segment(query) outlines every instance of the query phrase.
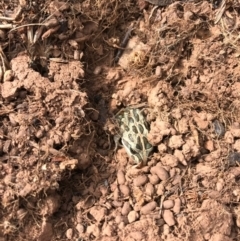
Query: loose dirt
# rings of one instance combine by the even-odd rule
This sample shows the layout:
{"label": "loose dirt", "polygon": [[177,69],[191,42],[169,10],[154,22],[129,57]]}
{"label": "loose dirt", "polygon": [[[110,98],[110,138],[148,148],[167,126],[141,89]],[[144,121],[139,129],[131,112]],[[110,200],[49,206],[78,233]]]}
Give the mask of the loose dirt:
{"label": "loose dirt", "polygon": [[[0,199],[0,241],[23,240],[49,241],[54,240],[111,240],[208,241],[240,241],[240,180],[240,68],[239,64],[240,50],[239,36],[240,24],[240,0],[204,1],[198,0],[170,1],[167,6],[155,5],[150,1],[136,0],[122,1],[117,0],[105,1],[92,0],[80,1],[5,1],[1,2],[0,49]],[[123,147],[114,148],[114,136],[118,130],[115,116],[122,108],[141,104],[150,128],[148,140],[155,147],[146,166],[136,169]]]}

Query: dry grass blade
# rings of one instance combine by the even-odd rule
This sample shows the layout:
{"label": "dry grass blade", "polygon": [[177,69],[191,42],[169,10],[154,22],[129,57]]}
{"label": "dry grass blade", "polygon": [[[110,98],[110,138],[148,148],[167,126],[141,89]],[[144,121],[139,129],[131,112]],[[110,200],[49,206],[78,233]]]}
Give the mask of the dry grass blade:
{"label": "dry grass blade", "polygon": [[226,9],[226,1],[228,0],[222,0],[221,4],[218,10],[217,10],[215,19],[214,23],[217,24],[219,22],[223,15]]}

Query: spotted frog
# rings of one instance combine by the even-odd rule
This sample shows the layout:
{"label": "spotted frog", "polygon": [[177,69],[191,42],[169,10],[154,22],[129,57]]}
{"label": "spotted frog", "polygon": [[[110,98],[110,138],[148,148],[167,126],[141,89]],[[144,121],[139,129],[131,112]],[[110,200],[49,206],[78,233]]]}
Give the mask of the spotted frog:
{"label": "spotted frog", "polygon": [[114,140],[118,140],[120,139],[129,157],[135,161],[137,167],[145,166],[147,164],[147,160],[153,148],[153,147],[148,141],[147,137],[149,130],[148,124],[145,119],[140,109],[136,108],[125,108],[117,114],[116,118],[118,122],[120,131],[120,135]]}

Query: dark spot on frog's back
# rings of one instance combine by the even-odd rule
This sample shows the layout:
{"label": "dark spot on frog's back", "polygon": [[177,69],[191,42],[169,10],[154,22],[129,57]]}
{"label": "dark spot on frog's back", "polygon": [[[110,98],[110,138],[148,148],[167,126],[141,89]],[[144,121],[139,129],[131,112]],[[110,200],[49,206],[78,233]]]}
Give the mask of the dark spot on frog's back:
{"label": "dark spot on frog's back", "polygon": [[134,123],[134,119],[132,117],[128,117],[129,124],[130,123]]}
{"label": "dark spot on frog's back", "polygon": [[153,148],[152,147],[152,146],[149,142],[146,137],[143,137],[144,147],[145,145],[146,150]]}
{"label": "dark spot on frog's back", "polygon": [[225,132],[225,128],[222,123],[218,120],[215,120],[213,123],[213,127],[215,132],[218,137],[220,137],[224,136]]}
{"label": "dark spot on frog's back", "polygon": [[132,131],[136,134],[138,134],[138,130],[137,130],[136,126],[132,126]]}
{"label": "dark spot on frog's back", "polygon": [[142,125],[140,124],[138,124],[138,128],[141,134],[145,133],[144,132],[144,129]]}
{"label": "dark spot on frog's back", "polygon": [[139,150],[143,150],[143,146],[141,142],[140,137],[137,138],[136,148]]}
{"label": "dark spot on frog's back", "polygon": [[139,122],[139,116],[136,109],[133,109],[133,114],[136,121]]}
{"label": "dark spot on frog's back", "polygon": [[147,130],[149,130],[149,126],[148,122],[144,121],[144,125]]}
{"label": "dark spot on frog's back", "polygon": [[140,154],[136,152],[132,149],[130,150],[133,155],[131,157],[134,161],[135,159],[135,163],[137,161],[136,158],[137,156],[138,161],[142,159],[141,158]]}

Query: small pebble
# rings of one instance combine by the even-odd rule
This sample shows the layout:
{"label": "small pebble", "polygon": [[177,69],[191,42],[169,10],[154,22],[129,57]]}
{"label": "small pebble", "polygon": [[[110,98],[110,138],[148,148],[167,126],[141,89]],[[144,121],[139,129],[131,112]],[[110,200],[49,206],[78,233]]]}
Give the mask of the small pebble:
{"label": "small pebble", "polygon": [[39,138],[43,137],[44,133],[43,134],[43,129],[42,131],[41,129],[37,131],[35,135],[38,139]]}
{"label": "small pebble", "polygon": [[125,202],[123,205],[121,212],[123,216],[124,215],[125,217],[125,215],[129,215],[128,214],[132,209],[129,202]]}
{"label": "small pebble", "polygon": [[128,215],[128,219],[129,223],[131,223],[135,221],[139,218],[139,216],[138,212],[137,212],[133,210],[134,211],[130,211]]}
{"label": "small pebble", "polygon": [[155,75],[159,77],[161,77],[162,73],[162,70],[160,66],[157,66],[155,70]]}
{"label": "small pebble", "polygon": [[163,227],[163,233],[164,235],[168,235],[170,232],[170,227],[166,224],[164,224]]}
{"label": "small pebble", "polygon": [[130,190],[128,186],[124,185],[119,185],[119,188],[124,197],[125,197],[129,196],[130,192]]}
{"label": "small pebble", "polygon": [[126,180],[125,181],[125,176],[122,170],[119,170],[117,174],[117,179],[119,184],[122,185],[124,184]]}
{"label": "small pebble", "polygon": [[152,197],[154,193],[154,188],[152,184],[151,183],[147,183],[145,188],[145,192],[148,196]]}
{"label": "small pebble", "polygon": [[149,180],[151,184],[155,185],[159,183],[160,180],[159,177],[155,174],[151,175],[148,175]]}
{"label": "small pebble", "polygon": [[176,198],[174,201],[174,204],[173,211],[175,214],[179,214],[181,209],[181,199],[180,198]]}
{"label": "small pebble", "polygon": [[77,230],[79,234],[85,233],[84,232],[84,226],[83,225],[78,223],[76,227]]}
{"label": "small pebble", "polygon": [[113,206],[116,207],[122,207],[123,203],[120,201],[115,201],[115,199],[112,203]]}
{"label": "small pebble", "polygon": [[143,206],[140,211],[141,211],[141,214],[147,214],[154,210],[157,206],[157,203],[154,201],[151,202]]}
{"label": "small pebble", "polygon": [[73,56],[74,60],[80,60],[80,54],[79,50],[74,50],[74,52]]}
{"label": "small pebble", "polygon": [[163,208],[166,209],[170,209],[174,207],[174,201],[172,200],[167,200],[163,202]]}
{"label": "small pebble", "polygon": [[164,210],[163,213],[163,218],[167,225],[168,224],[170,226],[171,226],[175,225],[175,221],[173,213],[169,210]]}
{"label": "small pebble", "polygon": [[73,233],[73,229],[69,228],[71,229],[69,229],[66,231],[66,235],[67,239],[73,240],[72,239]]}
{"label": "small pebble", "polygon": [[134,186],[138,187],[143,185],[147,183],[148,181],[148,179],[146,175],[143,175],[136,177],[133,181]]}
{"label": "small pebble", "polygon": [[156,174],[159,178],[160,180],[165,181],[169,178],[169,175],[167,171],[162,167],[158,166],[153,166],[155,167],[152,167],[150,171],[151,171],[152,174]]}
{"label": "small pebble", "polygon": [[94,72],[94,75],[99,75],[102,71],[102,67],[101,66],[97,66],[94,70],[93,74]]}

